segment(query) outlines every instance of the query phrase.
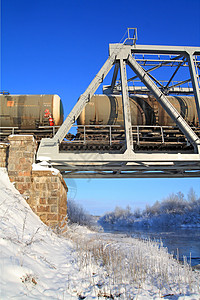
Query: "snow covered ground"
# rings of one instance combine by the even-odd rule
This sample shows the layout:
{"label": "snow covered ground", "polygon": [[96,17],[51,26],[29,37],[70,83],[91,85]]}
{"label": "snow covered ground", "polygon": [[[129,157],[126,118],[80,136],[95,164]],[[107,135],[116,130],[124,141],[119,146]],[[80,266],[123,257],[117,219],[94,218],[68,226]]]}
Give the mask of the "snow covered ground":
{"label": "snow covered ground", "polygon": [[93,232],[85,228],[77,227],[70,228],[65,236],[59,236],[52,232],[32,211],[24,199],[14,188],[7,176],[5,169],[0,169],[0,295],[0,299],[109,299],[137,299],[141,300],[150,299],[200,299],[200,274],[192,269],[186,264],[182,266],[172,259],[165,249],[152,242],[133,239],[125,237]]}

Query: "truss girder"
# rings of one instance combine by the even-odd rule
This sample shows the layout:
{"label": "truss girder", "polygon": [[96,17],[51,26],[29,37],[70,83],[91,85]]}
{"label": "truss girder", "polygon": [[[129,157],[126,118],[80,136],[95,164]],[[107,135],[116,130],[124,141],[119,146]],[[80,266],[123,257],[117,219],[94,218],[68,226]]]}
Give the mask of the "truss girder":
{"label": "truss girder", "polygon": [[[177,67],[181,66],[189,67],[190,71],[191,77],[190,81],[192,81],[193,89],[194,94],[197,105],[197,111],[199,119],[200,117],[200,78],[198,74],[199,62],[196,58],[200,55],[200,47],[183,47],[173,46],[175,47],[167,46],[140,45],[125,45],[123,48],[130,52],[134,55],[157,55],[158,59],[149,58],[149,57],[145,58],[141,58],[135,57],[136,61],[142,66],[153,66],[153,68],[149,69],[147,72],[154,70],[163,66],[173,66]],[[110,44],[109,49],[111,54],[116,45],[116,44]],[[165,60],[161,56],[166,55],[170,56],[170,59]],[[152,77],[158,84],[162,87],[159,81],[157,81]],[[167,90],[171,91],[171,87],[167,86]],[[177,89],[174,93],[180,93]],[[176,55],[176,57],[171,57],[172,55]],[[153,75],[149,74],[150,78]],[[174,77],[175,74],[171,75]],[[175,73],[179,70],[177,69]]]}
{"label": "truss girder", "polygon": [[111,164],[109,163],[105,165],[79,165],[78,168],[72,165],[68,164],[64,166],[62,165],[58,165],[56,166],[65,177],[80,178],[88,177],[95,178],[134,178],[138,177],[143,178],[154,178],[161,177],[165,178],[182,177],[199,177],[200,173],[200,162],[198,161],[190,162],[186,161],[182,162],[168,162],[158,161],[153,163],[151,162],[139,162],[132,165],[128,164]]}
{"label": "truss girder", "polygon": [[[172,160],[168,160],[162,159],[162,154],[159,159],[158,155],[154,156],[154,162],[150,158],[147,162],[148,155],[146,155],[146,160],[141,160],[137,159],[139,155],[135,155],[136,159],[132,162],[128,161],[122,163],[121,161],[107,162],[101,162],[86,163],[76,162],[76,164],[57,162],[55,162],[55,167],[58,168],[64,177],[79,178],[91,177],[92,178],[159,178],[188,177],[200,177],[200,160],[197,158],[200,156],[193,156],[193,160],[183,156],[182,162],[179,155],[179,159]],[[157,156],[157,160],[155,158]]]}
{"label": "truss girder", "polygon": [[[198,63],[194,64],[193,55],[200,55],[200,48],[186,47],[156,46],[112,44],[110,46],[110,56],[88,87],[84,93],[80,97],[77,103],[74,107],[61,127],[52,139],[42,139],[37,156],[37,160],[50,160],[52,165],[60,170],[65,177],[82,178],[86,177],[97,178],[137,178],[188,177],[200,177],[200,141],[198,137],[169,101],[166,97],[150,77],[148,73],[151,71],[174,62],[176,62],[176,69],[169,81],[167,85],[168,89],[176,87],[176,84],[169,86],[179,67],[188,62],[190,69],[191,78],[181,83],[187,82],[192,80],[194,91],[196,86],[196,96],[195,96],[197,107],[199,104],[199,91],[197,86],[198,82],[195,71],[195,67],[199,67]],[[128,150],[123,153],[119,152],[84,152],[80,151],[72,152],[63,152],[59,151],[59,145],[87,103],[95,92],[115,63],[115,67],[110,88],[115,88],[120,86],[115,85],[119,68],[121,75],[121,89],[123,102],[126,136],[126,145]],[[197,154],[191,153],[181,153],[145,152],[135,153],[133,150],[132,139],[132,135],[129,131],[131,127],[130,110],[128,97],[129,90],[126,72],[126,62],[136,74],[134,78],[139,77],[144,84],[144,88],[150,90],[156,98],[194,147]],[[168,61],[164,61],[150,69],[145,71],[136,59],[132,57],[131,53],[158,54],[177,55]],[[191,56],[189,60],[187,56],[189,52]],[[184,63],[185,56],[187,59]]]}
{"label": "truss girder", "polygon": [[[171,82],[174,77],[180,68],[184,66],[187,67],[189,66],[188,62],[185,57],[181,54],[171,58],[167,60],[163,60],[162,58],[155,60],[157,59],[143,59],[135,58],[135,59],[140,65],[141,66],[148,66],[152,65],[154,66],[146,70],[146,71],[149,75],[160,87],[162,91],[166,94],[170,93],[171,94],[194,94],[193,89],[194,88],[187,87],[179,87],[183,84],[193,81],[191,79],[179,81],[178,83],[170,85]],[[176,68],[171,77],[167,82],[165,86],[151,74],[149,73],[165,66],[172,66],[176,67]],[[104,86],[103,89],[107,93],[117,92],[121,92],[121,82],[117,83],[113,88],[113,81],[111,85],[112,86]],[[144,87],[140,86],[128,86],[128,91],[131,92],[137,92],[141,93],[144,92],[148,92],[148,89]],[[133,81],[139,77],[137,75],[128,79],[127,82]],[[198,65],[198,63],[195,59],[196,63],[196,68],[194,69],[197,69]],[[175,89],[176,86],[180,86]],[[150,64],[148,63],[151,62]]]}
{"label": "truss girder", "polygon": [[188,124],[169,101],[167,98],[151,79],[148,74],[136,61],[130,54],[127,59],[127,62],[132,69],[138,76],[140,79],[156,98],[157,100],[173,120],[177,125],[179,128],[185,135],[190,142],[194,147],[197,152],[200,152],[200,140]]}

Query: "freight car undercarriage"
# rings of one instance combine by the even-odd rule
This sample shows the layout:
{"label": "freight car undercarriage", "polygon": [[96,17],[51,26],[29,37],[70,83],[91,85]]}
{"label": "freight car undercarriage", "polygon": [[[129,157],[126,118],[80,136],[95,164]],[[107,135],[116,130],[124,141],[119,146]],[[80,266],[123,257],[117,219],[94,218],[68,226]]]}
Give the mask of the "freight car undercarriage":
{"label": "freight car undercarriage", "polygon": [[[108,152],[113,151],[125,151],[125,132],[123,126],[111,125],[79,125],[77,131],[76,135],[67,134],[66,138],[60,145],[60,151],[104,151]],[[192,151],[193,148],[181,131],[177,127],[169,126],[143,126],[132,126],[133,147],[135,151],[146,150],[162,151],[167,150],[169,151],[178,150],[185,152],[186,151]],[[200,127],[195,127],[197,128],[193,128],[194,132],[200,137]]]}
{"label": "freight car undercarriage", "polygon": [[[60,151],[66,151],[70,152],[79,151],[94,151],[109,152],[118,151],[123,152],[125,149],[125,132],[123,127],[118,125],[79,125],[77,129],[77,134],[67,134],[65,138],[60,145]],[[185,152],[192,151],[193,148],[181,131],[177,127],[171,126],[150,126],[146,125],[138,126],[134,125],[132,129],[133,147],[136,152],[141,150],[144,151],[148,150],[153,151],[178,151]],[[37,129],[20,129],[17,127],[1,127],[0,136],[0,141],[7,142],[9,134],[20,134],[33,135],[39,144],[42,138],[52,138],[58,130],[60,126],[42,126]],[[195,133],[200,137],[200,127],[192,127]]]}
{"label": "freight car undercarriage", "polygon": [[58,130],[61,127],[59,126],[40,126],[40,127],[33,129],[32,127],[31,129],[15,127],[0,127],[0,142],[7,142],[8,140],[9,135],[33,135],[35,139],[39,142],[42,138],[52,138]]}

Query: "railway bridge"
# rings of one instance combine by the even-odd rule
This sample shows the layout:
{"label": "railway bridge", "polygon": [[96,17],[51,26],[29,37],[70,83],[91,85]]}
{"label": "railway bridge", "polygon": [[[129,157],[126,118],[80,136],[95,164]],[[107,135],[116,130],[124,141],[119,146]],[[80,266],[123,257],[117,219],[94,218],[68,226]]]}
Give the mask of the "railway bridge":
{"label": "railway bridge", "polygon": [[[52,138],[42,138],[37,154],[37,161],[48,161],[62,173],[63,177],[74,178],[142,178],[183,177],[200,177],[200,129],[199,125],[200,115],[200,79],[199,75],[200,61],[200,47],[176,46],[140,45],[136,44],[137,36],[137,30],[133,28],[128,28],[125,40],[121,43],[109,45],[109,57],[85,91],[80,97],[76,104],[62,125]],[[122,126],[98,123],[92,124],[79,125],[76,137],[70,132],[79,116],[92,101],[94,94],[111,70],[113,69],[111,84],[102,86],[104,96],[109,95],[116,97],[122,96],[123,120]],[[156,105],[160,105],[172,121],[175,126],[160,126],[153,124],[144,125],[137,124],[133,126],[131,119],[131,111],[129,97],[139,95],[143,97],[154,97]],[[169,97],[175,95],[179,97],[192,95],[195,99],[195,107],[198,118],[198,125],[194,128],[183,116],[183,111],[179,112],[173,104],[169,101]]]}

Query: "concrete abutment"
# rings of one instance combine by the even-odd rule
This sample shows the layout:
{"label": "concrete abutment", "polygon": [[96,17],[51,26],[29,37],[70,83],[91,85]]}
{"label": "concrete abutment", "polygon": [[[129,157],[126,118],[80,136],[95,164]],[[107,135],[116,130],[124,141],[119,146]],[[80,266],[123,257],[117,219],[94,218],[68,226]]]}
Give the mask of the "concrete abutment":
{"label": "concrete abutment", "polygon": [[9,144],[0,144],[0,167],[6,167],[10,181],[14,183],[16,188],[22,195],[24,197],[31,208],[40,218],[44,223],[53,228],[57,228],[61,229],[66,227],[67,203],[67,193],[68,189],[62,176],[58,170],[51,168],[37,168],[37,165],[34,165],[35,161],[35,157],[37,146],[37,144],[32,135],[13,135],[9,137]]}

